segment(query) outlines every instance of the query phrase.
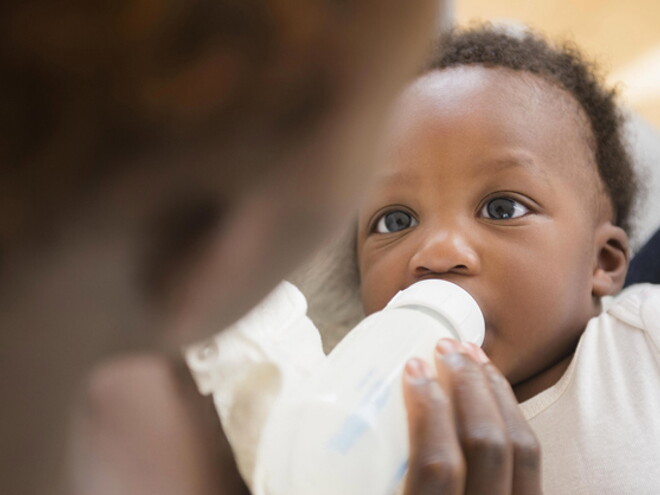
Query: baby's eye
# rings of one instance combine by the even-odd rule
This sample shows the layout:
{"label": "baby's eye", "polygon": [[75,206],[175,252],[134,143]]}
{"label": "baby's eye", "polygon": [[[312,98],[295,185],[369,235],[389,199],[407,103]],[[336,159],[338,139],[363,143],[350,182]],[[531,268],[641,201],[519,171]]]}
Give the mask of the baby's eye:
{"label": "baby's eye", "polygon": [[527,207],[512,199],[503,197],[499,197],[488,201],[483,207],[480,213],[484,217],[497,220],[504,220],[522,217],[530,211]]}
{"label": "baby's eye", "polygon": [[391,211],[381,216],[376,225],[376,233],[389,233],[398,232],[417,225],[418,224],[417,220],[407,213],[401,210],[394,210],[396,211]]}

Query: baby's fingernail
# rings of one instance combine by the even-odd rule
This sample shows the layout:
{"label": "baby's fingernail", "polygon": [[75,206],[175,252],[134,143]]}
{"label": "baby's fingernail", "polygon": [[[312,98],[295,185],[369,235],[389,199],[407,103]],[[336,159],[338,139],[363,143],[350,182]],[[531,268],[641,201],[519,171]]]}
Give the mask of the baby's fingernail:
{"label": "baby's fingernail", "polygon": [[405,372],[407,376],[410,380],[417,381],[426,380],[432,377],[429,369],[425,362],[418,358],[412,358],[406,363],[405,368]]}
{"label": "baby's fingernail", "polygon": [[453,353],[461,352],[461,348],[459,343],[452,339],[441,339],[437,344],[436,348],[437,352],[441,354],[441,355],[445,355]]}

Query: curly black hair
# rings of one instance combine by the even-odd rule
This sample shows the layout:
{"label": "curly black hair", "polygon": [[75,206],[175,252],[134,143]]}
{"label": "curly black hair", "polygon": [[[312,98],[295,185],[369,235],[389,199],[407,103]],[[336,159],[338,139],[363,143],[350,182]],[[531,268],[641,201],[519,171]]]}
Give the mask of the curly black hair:
{"label": "curly black hair", "polygon": [[623,132],[623,117],[615,100],[616,92],[605,87],[594,64],[589,63],[573,43],[552,44],[540,35],[527,31],[516,33],[487,24],[466,29],[450,31],[441,37],[434,53],[423,72],[467,65],[478,65],[486,67],[501,68],[527,72],[538,76],[570,93],[582,108],[588,119],[593,137],[592,147],[600,176],[605,185],[614,210],[614,223],[629,233],[631,229],[630,218],[639,185],[631,158],[626,147]]}

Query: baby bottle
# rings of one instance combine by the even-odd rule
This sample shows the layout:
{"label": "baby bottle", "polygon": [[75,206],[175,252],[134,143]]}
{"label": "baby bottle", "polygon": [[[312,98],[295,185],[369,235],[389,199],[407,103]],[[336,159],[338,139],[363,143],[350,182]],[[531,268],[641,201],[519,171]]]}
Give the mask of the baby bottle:
{"label": "baby bottle", "polygon": [[481,345],[484,337],[484,320],[478,305],[468,293],[457,285],[441,280],[423,280],[398,293],[384,309],[367,317],[346,336],[311,375],[296,389],[283,394],[275,404],[266,423],[257,454],[252,489],[259,495],[390,495],[398,487],[407,469],[408,451],[407,425],[402,386],[402,371],[409,358],[419,357],[433,363],[434,346],[440,338],[448,337]]}

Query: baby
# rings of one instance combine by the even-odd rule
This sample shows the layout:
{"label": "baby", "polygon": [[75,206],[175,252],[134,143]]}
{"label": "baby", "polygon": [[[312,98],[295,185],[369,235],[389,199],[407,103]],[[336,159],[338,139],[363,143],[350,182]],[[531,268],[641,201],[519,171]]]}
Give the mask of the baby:
{"label": "baby", "polygon": [[617,294],[623,286],[629,259],[628,234],[631,208],[638,184],[622,139],[622,122],[610,91],[603,90],[591,69],[573,48],[555,48],[534,35],[514,35],[484,27],[447,36],[429,67],[401,96],[395,111],[386,160],[359,213],[356,248],[362,304],[367,315],[382,308],[396,292],[426,277],[452,281],[470,292],[482,308],[486,322],[485,353],[510,383],[523,413],[542,446],[543,488],[545,494],[590,493],[659,493],[660,484],[660,288],[640,285],[623,292],[603,313],[602,297]]}

